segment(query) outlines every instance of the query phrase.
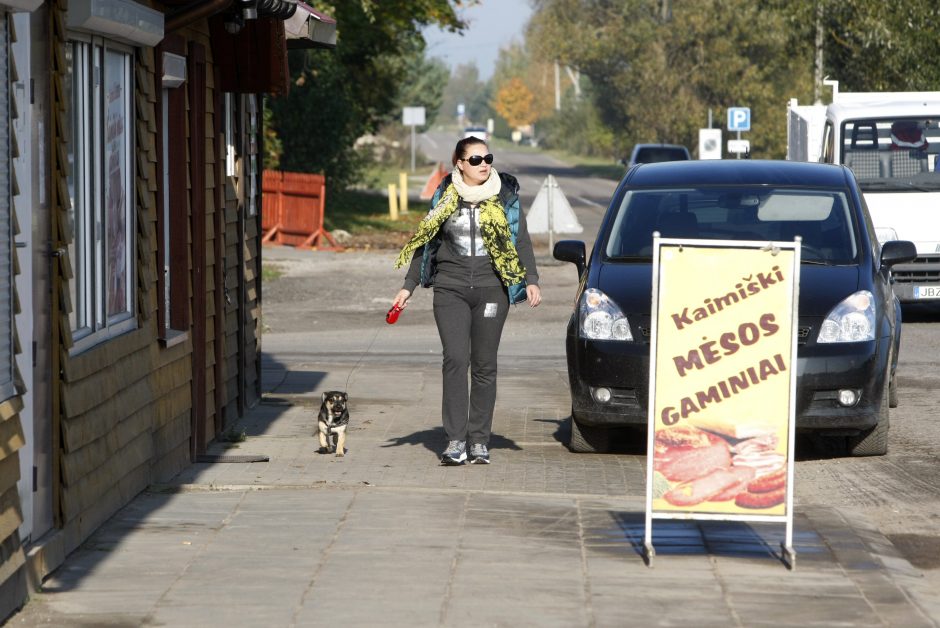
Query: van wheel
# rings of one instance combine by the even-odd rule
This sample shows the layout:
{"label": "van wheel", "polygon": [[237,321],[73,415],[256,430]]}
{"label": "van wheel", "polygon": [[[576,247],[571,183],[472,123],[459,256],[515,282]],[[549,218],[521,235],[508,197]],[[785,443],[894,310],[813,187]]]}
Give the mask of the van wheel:
{"label": "van wheel", "polygon": [[580,425],[572,413],[571,422],[571,433],[569,443],[569,448],[572,452],[581,453],[606,453],[609,449],[609,430],[601,427]]}
{"label": "van wheel", "polygon": [[847,437],[847,451],[850,456],[871,456],[886,455],[888,447],[890,391],[890,378],[886,377],[880,411],[877,424],[872,428],[856,436]]}

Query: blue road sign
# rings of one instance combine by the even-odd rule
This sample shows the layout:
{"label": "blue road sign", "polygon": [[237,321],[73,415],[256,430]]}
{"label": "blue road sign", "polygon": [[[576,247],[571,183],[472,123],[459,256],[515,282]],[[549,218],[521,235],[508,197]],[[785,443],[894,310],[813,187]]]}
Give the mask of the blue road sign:
{"label": "blue road sign", "polygon": [[727,127],[729,131],[749,131],[751,126],[750,117],[750,108],[746,107],[732,107],[728,109],[728,122]]}

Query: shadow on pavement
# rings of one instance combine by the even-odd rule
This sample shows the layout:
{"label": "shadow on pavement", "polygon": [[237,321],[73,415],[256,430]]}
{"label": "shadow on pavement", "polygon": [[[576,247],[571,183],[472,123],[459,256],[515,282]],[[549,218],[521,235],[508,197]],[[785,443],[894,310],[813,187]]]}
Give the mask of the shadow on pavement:
{"label": "shadow on pavement", "polygon": [[[206,519],[211,520],[211,513],[193,514],[190,521],[171,521],[161,518],[160,511],[170,506],[185,493],[177,484],[203,469],[211,469],[217,465],[251,461],[251,456],[232,455],[215,462],[191,461],[172,478],[151,485],[110,516],[74,551],[69,555],[67,563],[42,584],[42,591],[49,594],[81,589],[85,578],[94,575],[97,565],[124,546],[129,535],[140,530],[199,530],[207,527]],[[326,373],[311,371],[291,371],[282,363],[264,354],[262,361],[261,397],[257,406],[246,410],[242,417],[224,422],[223,431],[207,444],[205,454],[224,454],[231,443],[224,442],[224,430],[232,428],[244,432],[247,437],[268,433],[281,416],[300,401],[302,395],[310,396],[325,377]]]}
{"label": "shadow on pavement", "polygon": [[[779,524],[775,524],[775,530],[758,530],[749,523],[729,521],[673,521],[660,519],[652,521],[652,543],[657,555],[707,555],[733,557],[767,557],[783,562],[784,558],[780,546],[784,536],[784,528]],[[626,539],[633,552],[639,556],[644,556],[645,522],[645,512],[609,512],[615,526],[608,530],[590,529],[584,532],[596,540],[607,541],[616,552],[623,549],[614,546]]]}
{"label": "shadow on pavement", "polygon": [[555,424],[557,428],[553,433],[552,436],[556,441],[566,446],[570,440],[571,431],[570,418],[564,419],[533,419],[533,422]]}
{"label": "shadow on pavement", "polygon": [[[430,429],[422,430],[398,437],[390,439],[380,447],[386,448],[407,445],[422,445],[427,449],[437,454],[446,446],[447,440],[443,427],[436,427]],[[522,451],[521,447],[516,444],[514,440],[506,438],[493,432],[488,445],[489,450],[504,449]]]}

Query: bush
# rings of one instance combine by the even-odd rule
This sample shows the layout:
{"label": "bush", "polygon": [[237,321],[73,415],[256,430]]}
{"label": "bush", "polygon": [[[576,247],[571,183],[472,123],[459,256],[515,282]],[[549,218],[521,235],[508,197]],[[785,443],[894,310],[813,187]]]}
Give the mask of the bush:
{"label": "bush", "polygon": [[619,158],[616,152],[614,135],[602,122],[596,110],[586,98],[565,103],[567,107],[538,125],[538,134],[540,143],[543,147],[563,150],[570,153],[588,156]]}

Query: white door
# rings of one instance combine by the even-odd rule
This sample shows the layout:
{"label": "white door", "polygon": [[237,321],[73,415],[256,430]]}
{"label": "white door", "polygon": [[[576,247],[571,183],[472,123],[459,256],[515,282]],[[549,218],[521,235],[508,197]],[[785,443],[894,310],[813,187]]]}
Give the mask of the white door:
{"label": "white door", "polygon": [[51,417],[48,356],[50,347],[49,314],[48,244],[49,234],[46,166],[44,160],[48,154],[43,144],[47,138],[45,120],[48,115],[48,91],[42,78],[48,74],[42,68],[44,54],[36,54],[45,39],[44,24],[46,7],[33,12],[12,14],[12,24],[17,40],[11,43],[11,66],[15,64],[17,81],[12,84],[12,95],[18,116],[11,122],[20,153],[12,163],[20,193],[12,199],[20,231],[15,240],[20,273],[15,280],[21,311],[16,317],[16,326],[22,352],[17,356],[17,367],[26,387],[23,410],[20,414],[26,445],[20,452],[21,478],[18,485],[24,521],[19,531],[23,543],[33,542],[53,527]]}
{"label": "white door", "polygon": [[24,408],[20,415],[26,443],[19,451],[20,473],[18,488],[24,521],[20,528],[21,539],[25,541],[31,536],[33,528],[33,478],[34,452],[32,398],[32,343],[33,337],[32,304],[32,272],[31,195],[32,183],[30,175],[31,166],[29,93],[29,13],[20,13],[10,16],[18,39],[11,45],[10,65],[16,67],[18,80],[12,83],[12,95],[19,116],[12,120],[12,129],[20,150],[12,165],[21,192],[13,198],[13,207],[21,232],[15,236],[16,253],[21,273],[14,279],[22,311],[16,317],[16,326],[22,352],[16,357],[17,366],[26,386],[26,393],[23,397]]}

